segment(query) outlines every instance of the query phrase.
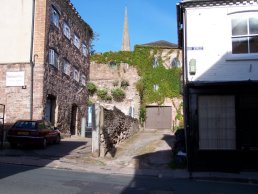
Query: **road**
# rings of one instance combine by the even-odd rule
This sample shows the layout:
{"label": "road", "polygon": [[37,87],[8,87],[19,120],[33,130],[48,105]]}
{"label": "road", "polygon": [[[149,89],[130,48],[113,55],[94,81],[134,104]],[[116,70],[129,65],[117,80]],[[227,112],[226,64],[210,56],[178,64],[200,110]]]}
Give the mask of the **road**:
{"label": "road", "polygon": [[150,176],[130,176],[106,174],[98,174],[74,171],[62,169],[40,168],[31,166],[4,164],[0,164],[0,194],[53,194],[122,194],[258,194],[258,185],[237,183],[204,181],[184,179],[162,178]]}

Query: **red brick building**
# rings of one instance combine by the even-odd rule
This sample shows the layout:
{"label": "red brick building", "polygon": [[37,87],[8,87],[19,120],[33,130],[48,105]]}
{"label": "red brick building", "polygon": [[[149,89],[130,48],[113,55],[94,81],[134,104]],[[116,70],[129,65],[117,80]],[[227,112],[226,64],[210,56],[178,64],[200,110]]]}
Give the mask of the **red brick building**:
{"label": "red brick building", "polygon": [[85,116],[86,112],[87,93],[86,84],[89,74],[89,50],[93,36],[93,32],[90,26],[83,21],[69,0],[16,0],[15,2],[7,0],[1,0],[0,5],[0,11],[2,16],[0,20],[1,27],[0,38],[0,99],[0,103],[6,105],[5,122],[9,124],[14,122],[18,119],[40,119],[44,118],[50,121],[64,132],[76,135],[80,133],[81,118]]}

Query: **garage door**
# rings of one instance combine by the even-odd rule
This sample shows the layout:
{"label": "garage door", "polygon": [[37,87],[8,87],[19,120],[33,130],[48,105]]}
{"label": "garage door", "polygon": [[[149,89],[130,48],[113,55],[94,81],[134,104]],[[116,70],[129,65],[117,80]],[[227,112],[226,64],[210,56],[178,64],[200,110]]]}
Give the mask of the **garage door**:
{"label": "garage door", "polygon": [[145,128],[148,129],[171,129],[172,125],[172,111],[171,106],[165,107],[164,106],[160,107],[154,106],[149,106],[151,107],[146,107],[146,119]]}

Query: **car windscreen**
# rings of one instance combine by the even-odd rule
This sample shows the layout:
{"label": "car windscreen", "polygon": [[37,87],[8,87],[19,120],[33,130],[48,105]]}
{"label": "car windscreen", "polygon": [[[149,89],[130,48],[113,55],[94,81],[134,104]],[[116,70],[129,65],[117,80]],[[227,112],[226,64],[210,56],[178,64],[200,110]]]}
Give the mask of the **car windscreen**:
{"label": "car windscreen", "polygon": [[36,122],[34,121],[19,121],[14,124],[14,128],[18,128],[29,129],[36,129]]}

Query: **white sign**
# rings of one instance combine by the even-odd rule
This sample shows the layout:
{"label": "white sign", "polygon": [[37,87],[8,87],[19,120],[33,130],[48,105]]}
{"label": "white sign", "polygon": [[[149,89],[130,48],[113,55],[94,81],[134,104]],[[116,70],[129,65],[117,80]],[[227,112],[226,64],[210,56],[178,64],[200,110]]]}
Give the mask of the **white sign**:
{"label": "white sign", "polygon": [[21,72],[6,72],[6,86],[24,86],[24,71],[19,71]]}

